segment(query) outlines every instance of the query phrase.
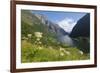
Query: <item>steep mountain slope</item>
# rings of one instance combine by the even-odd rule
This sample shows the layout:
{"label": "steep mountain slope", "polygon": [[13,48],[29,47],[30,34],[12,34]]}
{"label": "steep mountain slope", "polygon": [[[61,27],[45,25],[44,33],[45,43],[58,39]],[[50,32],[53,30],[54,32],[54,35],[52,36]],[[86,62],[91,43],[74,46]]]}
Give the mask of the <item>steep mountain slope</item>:
{"label": "steep mountain slope", "polygon": [[[43,26],[45,25],[40,21],[42,20],[40,20],[33,14],[29,11],[25,10],[22,10],[21,13],[21,26],[22,32],[22,36],[27,36],[27,34],[35,34],[33,33],[37,31],[40,32],[46,32],[42,29],[47,26]],[[45,28],[45,30],[46,30],[46,29]]]}
{"label": "steep mountain slope", "polygon": [[74,27],[70,35],[72,37],[82,37],[80,36],[85,37],[89,37],[90,35],[90,14],[88,12],[85,16],[80,19]]}
{"label": "steep mountain slope", "polygon": [[74,27],[70,35],[71,38],[73,38],[74,44],[79,48],[81,48],[79,49],[86,53],[89,53],[90,51],[90,15],[88,12],[85,16],[80,19]]}
{"label": "steep mountain slope", "polygon": [[[22,31],[21,29],[22,37],[22,38],[25,37],[27,37],[28,33],[29,34],[33,35],[33,39],[34,37],[34,33],[37,32],[42,32],[43,34],[43,40],[44,44],[46,41],[51,42],[51,41],[54,43],[52,44],[57,44],[58,40],[60,43],[65,43],[70,41],[66,41],[66,42],[62,40],[65,40],[65,35],[68,35],[68,33],[63,30],[60,26],[54,23],[53,23],[46,18],[46,16],[33,13],[31,11],[23,10],[21,12],[21,27]],[[51,38],[52,40],[50,40]]]}
{"label": "steep mountain slope", "polygon": [[44,19],[44,16],[35,14],[34,15],[31,11],[23,10],[21,12],[21,34],[22,40],[24,38],[28,38],[28,35],[31,35],[31,40],[28,40],[32,43],[35,43],[36,37],[35,38],[35,33],[38,32],[44,34],[41,36],[43,36],[41,40],[43,43],[44,44],[46,44],[49,40],[50,39],[54,39],[56,36],[54,33],[49,31],[48,29],[48,25],[44,23],[46,23],[45,17]]}

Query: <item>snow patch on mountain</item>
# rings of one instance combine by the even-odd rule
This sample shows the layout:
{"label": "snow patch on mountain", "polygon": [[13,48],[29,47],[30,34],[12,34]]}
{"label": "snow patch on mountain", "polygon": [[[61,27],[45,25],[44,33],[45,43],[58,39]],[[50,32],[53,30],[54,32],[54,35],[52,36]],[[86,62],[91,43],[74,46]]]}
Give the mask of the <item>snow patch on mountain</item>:
{"label": "snow patch on mountain", "polygon": [[78,21],[73,20],[75,19],[68,18],[66,18],[62,20],[57,23],[60,27],[66,31],[66,32],[71,33],[71,32],[73,28],[77,22]]}

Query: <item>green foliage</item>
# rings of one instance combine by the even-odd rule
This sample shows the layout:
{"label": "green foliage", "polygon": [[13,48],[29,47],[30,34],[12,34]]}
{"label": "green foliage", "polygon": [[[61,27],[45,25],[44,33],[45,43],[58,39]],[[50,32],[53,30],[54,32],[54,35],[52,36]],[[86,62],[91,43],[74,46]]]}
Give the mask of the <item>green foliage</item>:
{"label": "green foliage", "polygon": [[[55,61],[62,61],[77,60],[84,60],[89,59],[89,55],[85,54],[82,55],[82,53],[81,55],[79,51],[81,51],[76,48],[71,47],[67,48],[62,48],[66,50],[65,51],[65,52],[63,51],[60,51],[59,47],[58,49],[55,49],[55,47],[51,46],[46,47],[48,46],[45,47],[44,45],[39,46],[41,45],[35,45],[37,44],[34,45],[27,41],[23,40],[22,43],[22,60],[20,60],[24,63],[29,62],[40,62]],[[70,53],[71,54],[65,54],[66,51]],[[60,54],[63,53],[63,55]]]}
{"label": "green foliage", "polygon": [[78,43],[75,45],[77,45],[77,49],[78,48],[86,53],[89,53],[90,51],[90,44],[89,46],[90,42],[90,38],[88,37],[79,37],[74,39],[77,40]]}
{"label": "green foliage", "polygon": [[[21,39],[22,37],[21,42],[21,62],[25,63],[28,62],[40,62],[55,61],[61,61],[76,60],[84,60],[89,59],[89,54],[85,53],[81,54],[83,53],[80,53],[80,46],[83,42],[81,38],[79,39],[78,37],[78,41],[82,43],[78,44],[78,47],[70,47],[57,41],[55,33],[51,32],[48,31],[48,27],[45,27],[47,26],[40,21],[42,20],[39,20],[36,16],[29,12],[24,10],[22,10],[21,17]],[[34,34],[35,32],[42,33],[41,36],[42,37],[38,37]]]}

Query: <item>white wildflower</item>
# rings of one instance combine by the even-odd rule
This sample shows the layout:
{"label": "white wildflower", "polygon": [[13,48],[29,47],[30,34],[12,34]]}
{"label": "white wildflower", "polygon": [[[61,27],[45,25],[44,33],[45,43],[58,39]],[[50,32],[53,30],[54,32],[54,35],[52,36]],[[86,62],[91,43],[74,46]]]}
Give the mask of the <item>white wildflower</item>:
{"label": "white wildflower", "polygon": [[43,43],[39,41],[39,44],[41,44]]}
{"label": "white wildflower", "polygon": [[79,51],[80,54],[83,55],[83,51]]}
{"label": "white wildflower", "polygon": [[38,41],[40,41],[40,38],[35,39]]}
{"label": "white wildflower", "polygon": [[65,51],[66,54],[69,55],[70,55],[70,52],[69,51]]}
{"label": "white wildflower", "polygon": [[60,47],[60,51],[61,51],[67,54],[68,55],[70,55],[70,52],[65,50],[64,48]]}
{"label": "white wildflower", "polygon": [[38,48],[39,50],[43,49],[41,46]]}
{"label": "white wildflower", "polygon": [[23,40],[28,40],[28,38],[26,37],[22,37]]}
{"label": "white wildflower", "polygon": [[30,38],[32,37],[32,34],[30,34],[26,35]]}
{"label": "white wildflower", "polygon": [[60,47],[60,51],[64,51],[64,48]]}
{"label": "white wildflower", "polygon": [[34,35],[38,38],[42,38],[42,34],[44,33],[41,32],[34,32]]}
{"label": "white wildflower", "polygon": [[48,48],[52,50],[53,49],[51,46]]}
{"label": "white wildflower", "polygon": [[64,56],[64,53],[62,52],[59,54],[62,56]]}

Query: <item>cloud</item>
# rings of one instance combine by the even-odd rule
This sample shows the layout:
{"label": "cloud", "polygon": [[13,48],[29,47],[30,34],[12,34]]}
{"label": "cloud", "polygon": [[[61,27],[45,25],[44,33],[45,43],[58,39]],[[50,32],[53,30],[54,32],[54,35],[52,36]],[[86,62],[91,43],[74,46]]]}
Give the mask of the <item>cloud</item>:
{"label": "cloud", "polygon": [[70,33],[77,22],[78,21],[73,21],[75,20],[70,18],[66,18],[62,20],[57,23],[59,26],[67,32]]}

